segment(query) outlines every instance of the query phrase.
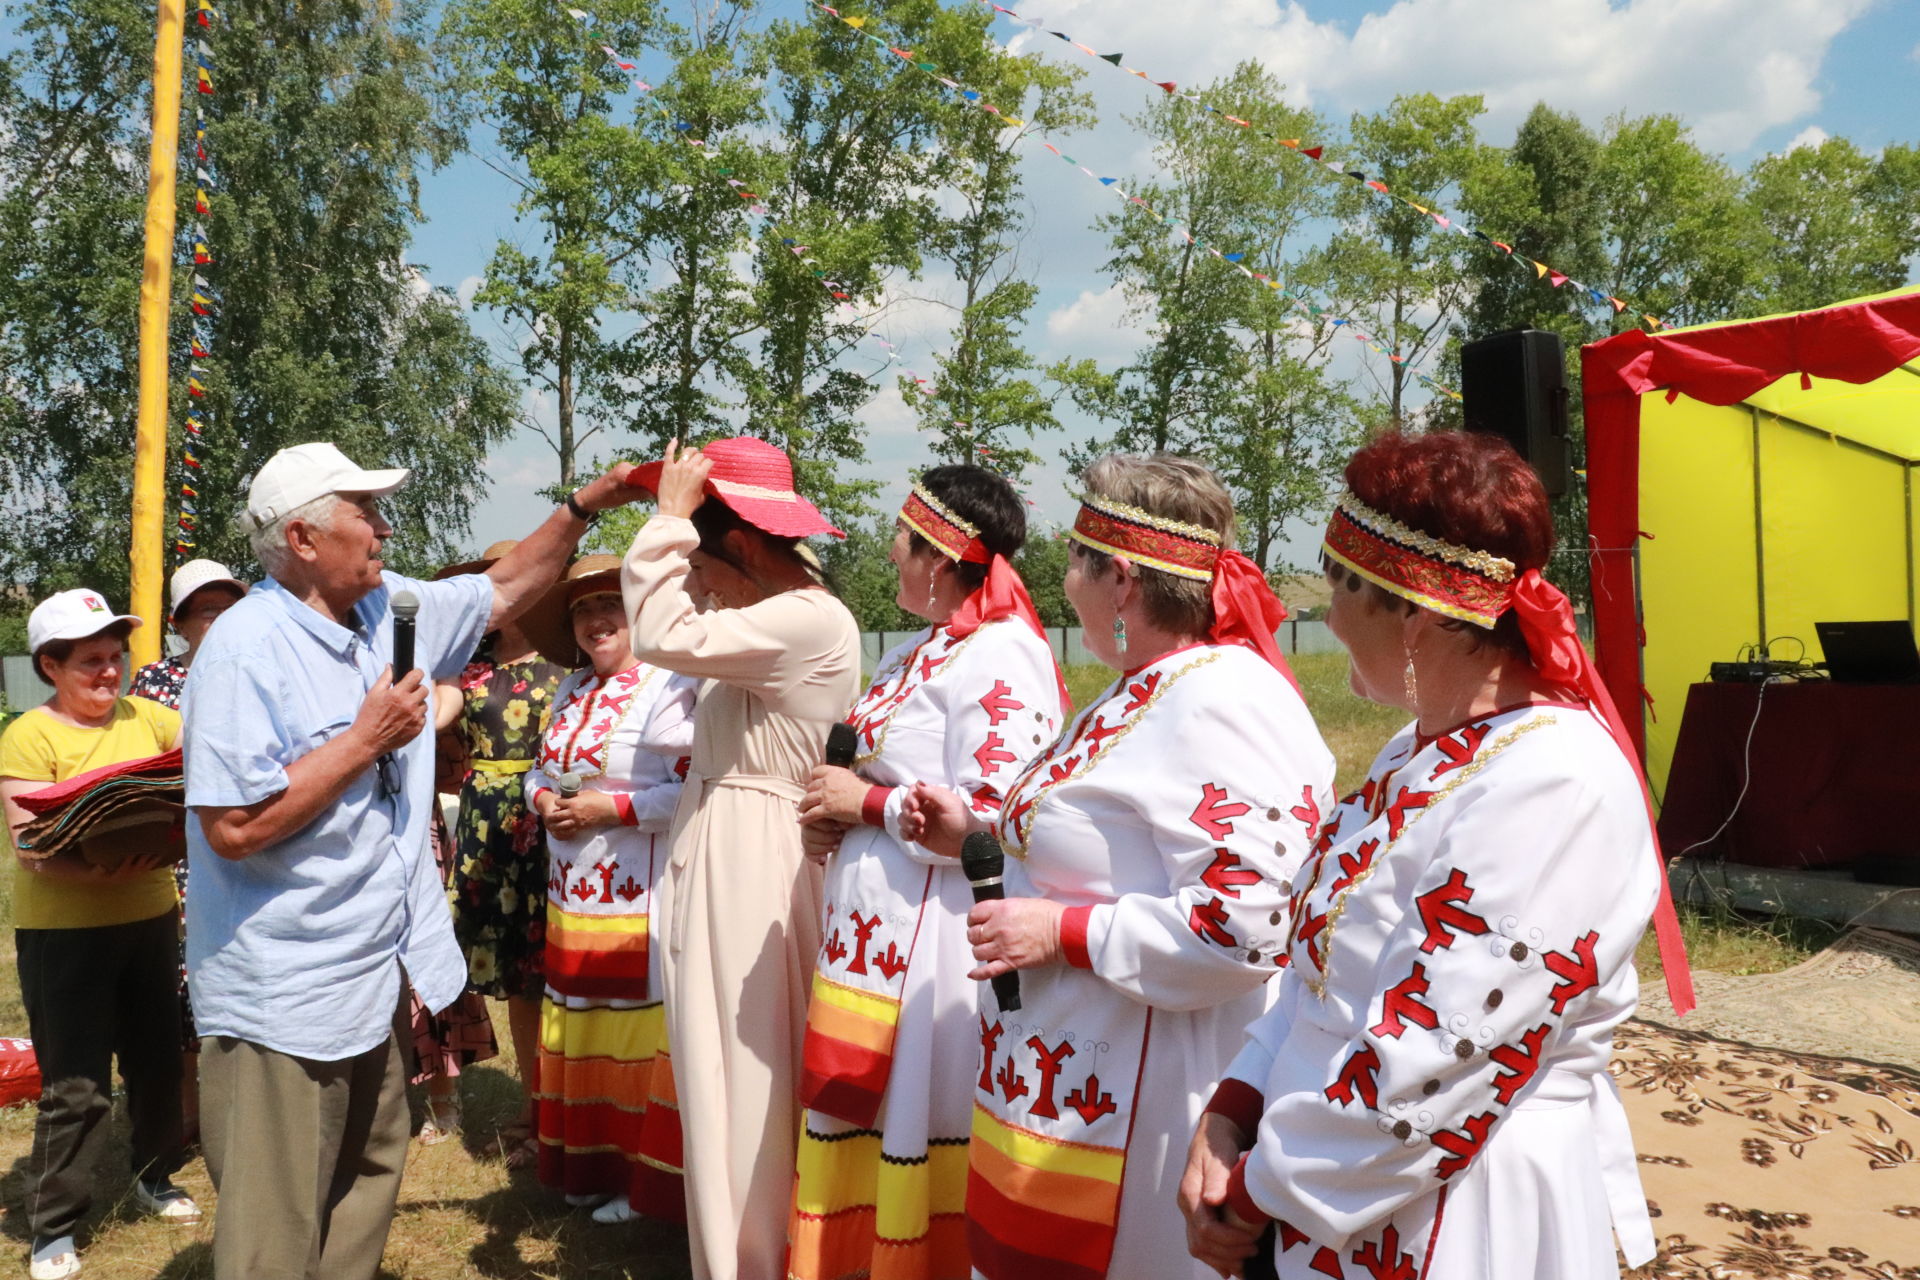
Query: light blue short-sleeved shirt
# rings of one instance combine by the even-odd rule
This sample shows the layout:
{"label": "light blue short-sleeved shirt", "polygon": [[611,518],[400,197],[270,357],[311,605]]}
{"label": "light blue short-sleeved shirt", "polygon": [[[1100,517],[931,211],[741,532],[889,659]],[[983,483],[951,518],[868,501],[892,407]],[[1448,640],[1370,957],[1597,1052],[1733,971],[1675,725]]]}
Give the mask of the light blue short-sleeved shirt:
{"label": "light blue short-sleeved shirt", "polygon": [[247,806],[286,789],[288,765],[349,727],[392,655],[391,593],[405,588],[419,597],[415,664],[437,679],[459,672],[484,632],[494,602],[492,580],[478,574],[425,583],[390,574],[355,607],[355,628],[342,627],[267,579],[220,617],[197,653],[182,709],[191,887],[188,897],[187,949],[194,1017],[200,1034],[236,1037],[287,1054],[324,1061],[341,1060],[381,1046],[392,1029],[403,969],[426,1006],[439,1011],[458,997],[467,977],[429,841],[433,787],[433,734],[423,729],[388,768],[392,794],[375,767],[362,772],[304,830],[239,862],[222,858],[209,847],[194,806]]}

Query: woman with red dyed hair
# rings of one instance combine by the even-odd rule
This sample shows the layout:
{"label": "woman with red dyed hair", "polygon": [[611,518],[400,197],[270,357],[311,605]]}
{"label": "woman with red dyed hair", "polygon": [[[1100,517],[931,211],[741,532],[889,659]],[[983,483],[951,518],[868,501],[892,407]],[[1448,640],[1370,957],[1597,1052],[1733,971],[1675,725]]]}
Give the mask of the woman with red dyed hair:
{"label": "woman with red dyed hair", "polygon": [[1538,477],[1506,443],[1488,435],[1384,435],[1356,453],[1324,541],[1323,564],[1335,591],[1328,624],[1350,653],[1353,690],[1416,717],[1380,752],[1363,786],[1330,812],[1295,882],[1281,992],[1218,1087],[1194,1137],[1180,1195],[1191,1253],[1225,1275],[1445,1277],[1449,1280],[1614,1280],[1616,1232],[1630,1266],[1655,1253],[1625,1115],[1606,1071],[1614,1027],[1636,1008],[1634,950],[1651,916],[1656,917],[1677,1008],[1692,1003],[1641,777],[1623,727],[1576,635],[1567,599],[1539,575],[1553,548],[1553,525]]}

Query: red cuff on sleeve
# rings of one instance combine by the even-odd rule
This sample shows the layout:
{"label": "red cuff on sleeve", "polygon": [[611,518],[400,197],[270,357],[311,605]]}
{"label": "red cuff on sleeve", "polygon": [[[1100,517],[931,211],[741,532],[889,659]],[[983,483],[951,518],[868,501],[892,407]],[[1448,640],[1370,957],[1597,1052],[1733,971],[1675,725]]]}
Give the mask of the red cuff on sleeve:
{"label": "red cuff on sleeve", "polygon": [[538,812],[539,802],[542,797],[552,794],[552,788],[544,787],[536,788],[533,798],[533,803],[536,813]]}
{"label": "red cuff on sleeve", "polygon": [[618,816],[620,824],[626,826],[636,826],[639,821],[634,809],[631,794],[626,792],[612,792],[612,797]]}
{"label": "red cuff on sleeve", "polygon": [[1258,1090],[1245,1081],[1229,1078],[1221,1081],[1202,1113],[1220,1114],[1240,1128],[1243,1134],[1250,1139],[1256,1134],[1264,1109],[1264,1097]]}
{"label": "red cuff on sleeve", "polygon": [[1092,965],[1088,947],[1088,930],[1092,906],[1067,908],[1061,917],[1059,927],[1063,956],[1071,966],[1084,969],[1091,969]]}
{"label": "red cuff on sleeve", "polygon": [[1254,1225],[1260,1225],[1270,1221],[1270,1216],[1255,1204],[1248,1193],[1245,1182],[1245,1168],[1249,1153],[1243,1153],[1233,1170],[1229,1181],[1226,1204],[1240,1219]]}
{"label": "red cuff on sleeve", "polygon": [[861,821],[868,826],[885,827],[885,810],[892,788],[877,785],[870,788],[862,802],[861,811]]}

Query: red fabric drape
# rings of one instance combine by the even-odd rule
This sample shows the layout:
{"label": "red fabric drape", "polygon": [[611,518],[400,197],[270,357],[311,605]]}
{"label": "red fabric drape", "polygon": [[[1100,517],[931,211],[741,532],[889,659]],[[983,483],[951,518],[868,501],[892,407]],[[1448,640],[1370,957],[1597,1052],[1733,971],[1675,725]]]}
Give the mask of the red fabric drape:
{"label": "red fabric drape", "polygon": [[1637,329],[1583,348],[1582,359],[1597,664],[1637,747],[1644,755],[1644,716],[1640,668],[1641,637],[1632,548],[1638,536],[1640,396],[1664,389],[1713,405],[1732,405],[1790,375],[1803,374],[1857,384],[1869,382],[1920,356],[1920,288],[1905,293],[1795,314],[1712,328],[1652,334]]}

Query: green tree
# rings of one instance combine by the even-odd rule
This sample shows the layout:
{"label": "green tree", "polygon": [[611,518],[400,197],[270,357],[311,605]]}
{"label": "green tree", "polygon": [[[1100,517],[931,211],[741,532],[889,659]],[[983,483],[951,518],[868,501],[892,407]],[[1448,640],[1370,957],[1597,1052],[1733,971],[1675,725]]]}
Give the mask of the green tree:
{"label": "green tree", "polygon": [[[1408,420],[1413,369],[1437,364],[1451,336],[1452,326],[1469,305],[1477,279],[1469,266],[1474,241],[1442,226],[1429,214],[1351,182],[1343,183],[1335,202],[1340,224],[1328,252],[1340,298],[1353,298],[1354,312],[1378,344],[1398,352],[1403,362],[1385,362],[1381,389],[1386,421],[1398,425]],[[1476,122],[1486,109],[1478,94],[1441,99],[1431,93],[1396,97],[1382,113],[1354,116],[1343,163],[1413,200],[1463,210],[1491,200],[1488,188],[1513,176],[1499,149],[1478,140]]]}
{"label": "green tree", "polygon": [[[1334,260],[1303,245],[1332,207],[1326,188],[1274,157],[1270,143],[1180,99],[1157,102],[1137,123],[1151,137],[1165,180],[1128,185],[1151,209],[1133,203],[1098,220],[1116,251],[1108,265],[1136,315],[1150,318],[1149,343],[1128,365],[1106,371],[1090,360],[1065,360],[1051,370],[1082,409],[1113,425],[1112,433],[1072,455],[1079,466],[1108,449],[1180,451],[1208,458],[1235,494],[1246,550],[1264,565],[1285,522],[1324,503],[1329,477],[1357,433],[1362,408],[1344,385],[1326,373],[1326,355],[1340,332],[1324,315],[1304,314],[1281,294],[1327,291]],[[1314,114],[1284,105],[1281,84],[1249,62],[1200,96],[1290,135],[1323,136],[1326,128]],[[1188,228],[1170,236],[1167,217]]]}
{"label": "green tree", "polygon": [[1784,312],[1828,306],[1846,299],[1896,288],[1909,278],[1913,258],[1920,253],[1920,147],[1893,145],[1874,158],[1843,137],[1829,137],[1817,146],[1805,146],[1757,160],[1747,174],[1746,198],[1756,214],[1766,241],[1764,312]]}
{"label": "green tree", "polygon": [[[420,569],[453,552],[481,483],[487,447],[509,430],[509,389],[449,296],[430,290],[408,258],[420,167],[446,160],[456,139],[435,101],[419,6],[316,0],[295,12],[260,0],[235,0],[205,35],[217,55],[209,143],[217,179],[208,227],[221,303],[207,376],[209,429],[201,447],[199,554],[250,562],[235,520],[247,475],[281,446],[330,439],[361,461],[413,467],[418,479],[391,499],[396,567]],[[82,579],[117,596],[126,582],[138,284],[152,15],[120,0],[60,0],[20,11],[22,46],[0,75],[0,233],[10,269],[0,287],[0,325],[15,355],[0,436],[8,493],[42,510],[0,530],[0,553],[9,577],[42,589]],[[190,271],[176,271],[176,333],[185,325]],[[181,183],[181,233],[191,225],[192,182]],[[176,423],[187,370],[175,354]]]}
{"label": "green tree", "polygon": [[529,384],[553,396],[554,428],[550,433],[535,413],[522,414],[520,423],[545,438],[557,454],[559,486],[573,485],[581,447],[625,407],[627,386],[621,379],[620,312],[630,311],[644,271],[641,193],[656,189],[662,157],[631,126],[612,117],[633,95],[626,76],[595,47],[603,42],[635,56],[667,34],[653,0],[607,0],[594,15],[599,41],[553,6],[536,0],[455,0],[443,14],[440,39],[451,69],[449,90],[481,111],[507,153],[527,169],[515,217],[533,223],[530,240],[498,242],[474,304],[495,309],[518,328],[521,368]]}
{"label": "green tree", "polygon": [[1595,181],[1613,294],[1633,301],[1633,310],[1619,315],[1619,329],[1641,325],[1640,314],[1652,314],[1670,326],[1706,322],[1751,312],[1751,289],[1761,276],[1759,227],[1750,206],[1741,199],[1739,177],[1718,157],[1701,150],[1679,118],[1670,116],[1611,119],[1604,134]]}
{"label": "green tree", "polygon": [[[964,206],[958,216],[940,219],[928,241],[927,256],[950,266],[961,293],[950,347],[934,356],[936,372],[925,395],[913,379],[900,378],[900,392],[915,408],[937,456],[955,463],[982,459],[1017,480],[1039,457],[1025,444],[1041,432],[1058,429],[1052,399],[1022,373],[1037,367],[1019,341],[1020,330],[1038,294],[1038,286],[1019,275],[1016,239],[1024,225],[1019,166],[1003,117],[973,110],[949,110],[939,130],[946,148],[969,163],[950,179]],[[992,79],[971,83],[989,101],[1023,118],[1020,134],[1092,127],[1094,119],[1090,98],[1074,89],[1080,73],[1031,57],[1000,57],[991,65]]]}

